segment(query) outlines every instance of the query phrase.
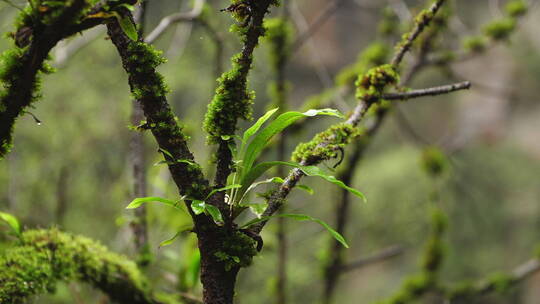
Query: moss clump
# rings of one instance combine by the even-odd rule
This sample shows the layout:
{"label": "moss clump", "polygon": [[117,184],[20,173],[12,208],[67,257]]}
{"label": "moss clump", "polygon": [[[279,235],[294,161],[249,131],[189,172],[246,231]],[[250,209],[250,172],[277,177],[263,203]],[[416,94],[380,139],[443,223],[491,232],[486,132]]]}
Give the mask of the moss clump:
{"label": "moss clump", "polygon": [[498,20],[494,21],[484,26],[483,31],[486,36],[494,40],[504,40],[508,38],[512,33],[515,29],[516,25],[516,20],[513,18],[505,18]]}
{"label": "moss clump", "polygon": [[[264,34],[265,30],[264,26],[260,26],[258,21],[253,22],[255,18],[262,18],[268,10],[263,8],[266,4],[260,2],[264,1],[238,0],[232,0],[230,6],[222,11],[229,11],[237,23],[232,25],[229,32],[238,33],[243,43],[247,42],[249,35],[254,34],[259,37]],[[267,6],[280,6],[280,1],[278,0],[272,0]]]}
{"label": "moss clump", "polygon": [[389,56],[390,52],[390,48],[385,43],[379,42],[375,42],[366,48],[359,56],[357,62],[343,69],[336,77],[335,81],[337,85],[342,86],[352,86],[359,75],[363,74],[369,69],[375,66],[379,66],[384,64],[387,60]]}
{"label": "moss clump", "polygon": [[424,256],[422,262],[422,268],[426,275],[430,276],[434,276],[441,266],[443,261],[445,251],[444,246],[442,239],[447,226],[447,220],[445,215],[439,209],[435,209],[432,214],[432,225],[431,229],[432,229],[431,235],[426,246]]}
{"label": "moss clump", "polygon": [[257,255],[257,242],[250,237],[239,231],[234,231],[233,234],[224,238],[220,251],[215,252],[214,255],[219,261],[224,263],[226,272],[236,267],[247,267],[251,265],[253,257]]}
{"label": "moss clump", "polygon": [[399,75],[397,69],[393,65],[387,64],[370,69],[365,75],[359,77],[356,83],[357,88],[356,97],[361,100],[369,102],[376,101],[380,98],[386,87],[390,85],[396,85],[399,81]]}
{"label": "moss clump", "polygon": [[459,282],[456,287],[453,288],[446,291],[446,298],[451,302],[457,301],[459,304],[459,301],[468,298],[472,296],[476,293],[476,288],[473,282],[472,282],[468,280],[464,280],[466,281]]}
{"label": "moss clump", "polygon": [[135,264],[123,256],[109,252],[105,247],[90,239],[54,230],[32,230],[24,232],[16,245],[4,252],[0,259],[0,303],[27,303],[30,297],[34,295],[53,291],[57,281],[81,280],[107,293],[112,299],[120,302],[141,303],[151,303],[151,299],[147,281],[143,277]]}
{"label": "moss clump", "polygon": [[169,88],[165,83],[162,75],[154,72],[156,67],[166,62],[166,59],[162,56],[162,52],[157,50],[151,45],[141,42],[133,42],[128,45],[128,49],[130,56],[127,58],[130,64],[137,67],[134,72],[141,75],[145,75],[144,81],[138,82],[138,86],[132,87],[132,94],[134,99],[139,100],[146,98],[164,97],[169,92]]}
{"label": "moss clump", "polygon": [[204,122],[204,130],[209,134],[208,139],[210,143],[216,143],[220,141],[223,136],[230,136],[235,134],[237,121],[239,118],[247,120],[251,118],[251,107],[256,94],[252,90],[250,93],[247,89],[247,84],[246,75],[251,65],[246,66],[241,60],[242,56],[239,54],[232,58],[232,67],[231,71],[225,72],[218,80],[218,86],[214,97],[208,107]]}
{"label": "moss clump", "polygon": [[48,74],[54,71],[45,61],[42,65],[33,78],[23,79],[23,74],[30,59],[24,49],[16,47],[6,51],[0,55],[0,124],[1,128],[0,143],[0,159],[4,157],[10,150],[12,145],[12,133],[15,119],[24,114],[23,108],[19,108],[18,104],[22,104],[30,106],[42,97],[41,93],[41,74]]}
{"label": "moss clump", "polygon": [[384,301],[378,302],[380,304],[397,304],[414,303],[413,301],[423,294],[429,290],[432,284],[431,280],[423,274],[417,274],[406,279],[401,288],[396,294],[389,299]]}
{"label": "moss clump", "polygon": [[520,17],[526,14],[528,9],[526,2],[522,0],[514,0],[508,2],[505,7],[505,12],[511,17],[515,18]]}
{"label": "moss clump", "polygon": [[361,135],[363,133],[358,128],[346,123],[342,123],[333,126],[315,136],[310,142],[299,144],[292,155],[292,160],[296,162],[304,162],[308,164],[314,164],[318,162],[338,157],[338,151],[341,150],[355,138]]}
{"label": "moss clump", "polygon": [[463,40],[463,45],[464,49],[468,52],[475,53],[479,53],[484,52],[486,48],[487,42],[484,37],[480,36],[470,36],[472,37],[468,37]]}
{"label": "moss clump", "polygon": [[496,293],[503,294],[507,293],[511,288],[514,282],[513,278],[509,275],[502,273],[496,273],[491,275],[488,279],[488,285],[494,286],[493,287],[493,289]]}
{"label": "moss clump", "polygon": [[244,50],[232,58],[232,65],[231,70],[222,74],[218,81],[218,85],[214,96],[208,107],[203,124],[203,128],[208,134],[208,143],[218,143],[225,137],[232,137],[235,133],[238,119],[242,119],[247,120],[251,119],[251,108],[255,95],[253,91],[248,91],[247,77],[252,65],[253,59],[253,51],[258,44],[259,38],[264,35],[265,31],[263,24],[263,19],[268,11],[269,6],[275,6],[279,5],[279,0],[266,1],[232,0],[231,5],[222,11],[231,12],[233,16],[240,24],[234,24],[230,31],[238,33],[244,45]]}
{"label": "moss clump", "polygon": [[439,148],[435,147],[429,147],[423,151],[421,159],[421,163],[422,167],[429,176],[435,177],[439,176],[445,172],[448,166],[448,162],[447,158],[443,152]]}

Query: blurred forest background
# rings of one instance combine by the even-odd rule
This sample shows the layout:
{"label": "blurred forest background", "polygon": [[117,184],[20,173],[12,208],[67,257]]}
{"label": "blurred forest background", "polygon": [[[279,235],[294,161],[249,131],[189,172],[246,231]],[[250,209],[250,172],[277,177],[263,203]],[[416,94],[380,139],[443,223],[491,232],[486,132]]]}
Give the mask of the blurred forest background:
{"label": "blurred forest background", "polygon": [[[426,146],[438,146],[448,153],[449,169],[436,185],[440,190],[440,206],[448,216],[447,253],[442,271],[442,281],[478,280],[499,271],[509,271],[531,257],[540,240],[540,106],[539,98],[540,64],[540,4],[529,0],[530,10],[510,39],[469,60],[451,65],[451,70],[434,67],[422,71],[410,86],[420,88],[455,82],[449,75],[473,82],[473,88],[469,91],[402,103],[386,122],[359,166],[352,185],[367,196],[368,204],[355,199],[349,214],[351,218],[345,236],[352,247],[345,252],[349,260],[361,258],[393,246],[404,248],[401,255],[345,273],[340,283],[335,303],[368,303],[386,298],[399,288],[404,278],[418,270],[418,263],[430,226],[430,195],[435,183],[421,170],[420,159]],[[0,164],[0,210],[15,214],[28,227],[59,227],[64,230],[97,239],[115,251],[134,256],[133,243],[129,223],[134,214],[124,208],[133,198],[133,180],[130,159],[130,119],[132,104],[126,77],[117,54],[101,26],[56,47],[52,64],[59,70],[43,80],[43,98],[32,112],[42,123],[38,125],[30,114],[17,122],[13,151]],[[289,109],[302,109],[307,98],[331,86],[340,70],[355,61],[360,51],[376,38],[382,9],[390,6],[408,27],[412,15],[425,5],[425,1],[346,0],[294,54],[287,67],[287,77],[291,84]],[[203,116],[216,84],[216,45],[203,25],[186,22],[167,32],[155,42],[156,47],[164,51],[169,62],[159,67],[171,89],[168,100],[192,137],[189,143],[200,164],[211,162],[211,156],[201,129]],[[318,225],[287,221],[289,244],[288,290],[290,303],[317,303],[322,291],[322,264],[330,237]],[[163,290],[174,290],[185,278],[186,263],[194,253],[195,238],[187,234],[171,245],[158,250],[158,244],[190,224],[189,216],[152,204],[148,209],[151,247],[154,259],[148,273]],[[243,269],[237,292],[238,303],[271,303],[275,301],[276,250],[275,223],[270,223],[271,228],[264,231],[265,246],[252,267]],[[481,33],[482,24],[501,17],[505,0],[458,0],[450,2],[455,14],[441,43],[452,49],[460,48],[460,37]],[[304,182],[316,190],[313,196],[297,190],[288,199],[288,211],[312,215],[334,225],[337,201],[342,191],[314,178]],[[148,195],[175,198],[178,194],[165,166],[154,166],[161,158],[153,138],[146,133]],[[257,92],[254,117],[258,117],[271,107],[266,88],[273,76],[269,62],[268,45],[264,40],[255,53],[255,67],[249,85]],[[241,47],[236,35],[227,32],[232,21],[228,14],[219,12],[229,1],[208,1],[207,22],[216,30],[224,45],[223,64],[226,69],[230,56]],[[72,283],[59,286],[56,294],[39,296],[34,303],[101,303],[103,296],[83,285]],[[328,0],[287,0],[297,33],[302,32],[330,5]],[[540,303],[540,275],[535,275],[506,296],[491,298],[488,303]],[[190,11],[191,1],[162,0],[149,2],[147,26],[151,30],[165,16],[178,11]],[[328,117],[311,120],[300,132],[289,135],[287,151],[292,151],[298,142],[307,140],[334,121]],[[0,2],[0,33],[11,32],[16,9]],[[332,104],[344,113],[352,109],[353,97]],[[92,41],[71,55],[71,47],[86,39]],[[0,52],[9,48],[7,39],[1,39]],[[275,159],[275,151],[266,156]],[[201,293],[199,285],[192,293]]]}

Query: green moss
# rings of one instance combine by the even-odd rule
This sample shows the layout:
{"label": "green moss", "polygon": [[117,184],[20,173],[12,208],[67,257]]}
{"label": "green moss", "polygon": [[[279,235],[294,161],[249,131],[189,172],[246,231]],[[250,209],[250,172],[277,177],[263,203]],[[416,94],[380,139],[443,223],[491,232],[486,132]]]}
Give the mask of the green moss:
{"label": "green moss", "polygon": [[247,83],[246,76],[250,66],[246,66],[241,60],[242,56],[239,54],[232,58],[232,67],[231,71],[225,72],[218,80],[218,86],[213,99],[208,107],[203,126],[205,131],[209,134],[208,139],[210,143],[216,143],[220,141],[223,136],[230,136],[235,134],[237,121],[239,118],[247,120],[251,118],[251,107],[256,94],[252,90],[250,93],[247,89]]}
{"label": "green moss", "polygon": [[[263,35],[265,30],[263,26],[255,26],[252,21],[254,16],[254,12],[258,10],[260,14],[261,9],[258,4],[254,4],[249,1],[245,0],[232,0],[230,6],[224,10],[230,12],[233,17],[237,23],[232,25],[230,29],[231,32],[239,34],[243,42],[246,42],[248,33],[258,32],[258,35]],[[281,1],[277,0],[273,0],[270,2],[270,6],[279,6]]]}
{"label": "green moss", "polygon": [[464,281],[459,282],[455,288],[449,290],[448,289],[446,293],[447,295],[447,299],[452,302],[454,301],[458,301],[462,299],[468,298],[472,296],[476,293],[476,288],[473,282],[472,282],[468,280],[464,280]]}
{"label": "green moss", "polygon": [[[28,100],[26,103],[29,107],[42,96],[40,92],[41,84],[41,79],[40,77],[42,73],[49,73],[53,71],[47,63],[43,63],[42,67],[38,71],[29,86],[30,90],[22,92],[20,88],[28,86],[22,78],[26,64],[29,59],[24,49],[15,47],[6,51],[0,55],[0,117],[4,117],[2,115],[14,101],[24,98]],[[12,135],[13,125],[9,125],[2,128],[9,128],[9,132],[0,139],[1,143],[0,148],[0,159],[10,151],[12,144]],[[17,116],[24,114],[24,111],[20,111]],[[9,118],[3,118],[6,124]]]}
{"label": "green moss", "polygon": [[131,298],[134,303],[150,302],[150,294],[147,281],[145,280],[135,264],[123,256],[109,252],[104,246],[90,239],[54,230],[32,230],[24,232],[16,246],[7,250],[0,258],[0,303],[25,303],[34,295],[53,291],[57,281],[63,281],[80,280],[106,292],[113,299],[126,301]]}
{"label": "green moss", "polygon": [[[232,66],[230,71],[223,73],[218,80],[218,85],[214,96],[208,107],[203,124],[203,128],[208,134],[208,143],[219,143],[223,137],[230,137],[234,135],[237,128],[237,123],[238,119],[242,119],[247,120],[251,119],[253,101],[255,97],[255,93],[247,89],[248,85],[247,76],[252,66],[253,58],[252,51],[257,45],[260,37],[264,35],[265,31],[263,24],[262,19],[267,12],[266,5],[243,0],[232,0],[230,6],[225,10],[231,13],[238,23],[232,26],[231,31],[239,34],[244,45],[245,49],[232,58]],[[279,1],[273,0],[269,2],[269,6],[274,6],[279,5]]]}
{"label": "green moss", "polygon": [[421,163],[422,167],[427,174],[433,177],[439,176],[445,172],[448,166],[448,162],[447,158],[443,152],[439,148],[435,147],[429,147],[423,150],[421,159]]}
{"label": "green moss", "polygon": [[488,279],[488,285],[492,285],[495,292],[500,294],[504,294],[508,292],[512,286],[514,281],[512,277],[509,275],[502,273],[496,273],[491,275]]}
{"label": "green moss", "polygon": [[310,164],[317,163],[324,160],[329,160],[338,156],[338,152],[342,149],[355,138],[361,135],[363,133],[359,129],[346,123],[342,123],[333,126],[315,136],[310,142],[299,144],[293,153],[292,160],[296,162],[300,162],[304,161]]}
{"label": "green moss", "polygon": [[395,67],[389,64],[383,65],[370,69],[365,75],[359,77],[356,83],[357,89],[356,96],[358,99],[368,101],[368,102],[375,101],[380,98],[386,87],[390,85],[396,85],[399,81],[399,75]]}
{"label": "green moss", "polygon": [[466,37],[463,41],[463,45],[464,49],[468,52],[475,53],[480,53],[484,51],[485,51],[487,42],[484,37],[480,36],[472,36],[470,37]]}
{"label": "green moss", "polygon": [[494,21],[484,26],[483,31],[486,36],[494,40],[506,40],[515,29],[516,25],[516,20],[513,18],[505,18],[498,20]]}
{"label": "green moss", "polygon": [[170,91],[168,87],[165,83],[162,75],[154,72],[156,67],[166,62],[166,59],[162,56],[162,52],[157,50],[151,45],[141,42],[133,42],[128,45],[128,50],[131,54],[128,59],[130,64],[137,66],[136,73],[145,74],[147,78],[151,75],[151,77],[144,80],[144,85],[140,84],[132,88],[132,95],[135,100],[141,100],[150,97],[163,97]]}
{"label": "green moss", "polygon": [[522,16],[526,14],[528,9],[527,4],[525,1],[521,0],[514,0],[510,1],[506,4],[505,9],[506,13],[511,17],[515,17],[514,18]]}
{"label": "green moss", "polygon": [[345,68],[337,75],[335,81],[337,85],[342,86],[349,86],[353,85],[358,76],[363,74],[369,69],[375,66],[379,66],[384,64],[387,60],[390,54],[390,48],[385,43],[379,42],[375,42],[369,46],[360,54],[356,63]]}
{"label": "green moss", "polygon": [[239,231],[235,231],[233,234],[224,238],[220,251],[215,252],[214,255],[219,261],[224,263],[226,271],[228,271],[235,267],[247,267],[251,265],[253,258],[258,253],[256,249],[257,245],[256,241],[250,237]]}
{"label": "green moss", "polygon": [[431,274],[435,274],[440,268],[442,264],[445,252],[444,243],[442,240],[447,225],[447,221],[446,217],[444,213],[438,209],[434,209],[432,213],[432,220],[431,218],[432,230],[431,235],[426,245],[425,251],[422,262],[422,268],[425,273]]}
{"label": "green moss", "polygon": [[419,296],[423,294],[430,289],[431,285],[431,280],[423,274],[419,274],[407,278],[403,284],[401,289],[393,296],[387,300],[378,302],[380,304],[398,304],[413,303]]}

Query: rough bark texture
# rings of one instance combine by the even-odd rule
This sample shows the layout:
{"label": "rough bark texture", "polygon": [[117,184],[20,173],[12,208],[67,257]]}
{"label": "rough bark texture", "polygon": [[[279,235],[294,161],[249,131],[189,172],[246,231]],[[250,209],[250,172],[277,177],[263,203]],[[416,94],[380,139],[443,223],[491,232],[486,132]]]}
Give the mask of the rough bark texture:
{"label": "rough bark texture", "polygon": [[205,304],[229,304],[233,303],[236,279],[240,268],[234,267],[227,271],[224,263],[217,260],[215,253],[221,250],[222,239],[224,238],[222,229],[211,228],[198,234],[199,248],[201,256],[201,281],[204,287],[203,300]]}

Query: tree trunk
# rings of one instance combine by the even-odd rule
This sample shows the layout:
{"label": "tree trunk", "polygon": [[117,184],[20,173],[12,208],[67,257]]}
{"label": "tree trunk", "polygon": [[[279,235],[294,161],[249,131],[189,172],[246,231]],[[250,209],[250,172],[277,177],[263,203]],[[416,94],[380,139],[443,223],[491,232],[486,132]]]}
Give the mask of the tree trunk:
{"label": "tree trunk", "polygon": [[226,264],[218,259],[216,253],[222,251],[223,237],[223,232],[206,230],[204,233],[198,233],[199,241],[199,248],[201,256],[201,280],[203,287],[203,302],[206,304],[232,304],[234,301],[235,286],[236,280],[240,267],[237,266],[227,269]]}

